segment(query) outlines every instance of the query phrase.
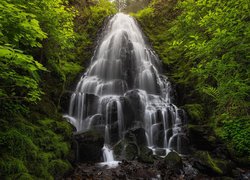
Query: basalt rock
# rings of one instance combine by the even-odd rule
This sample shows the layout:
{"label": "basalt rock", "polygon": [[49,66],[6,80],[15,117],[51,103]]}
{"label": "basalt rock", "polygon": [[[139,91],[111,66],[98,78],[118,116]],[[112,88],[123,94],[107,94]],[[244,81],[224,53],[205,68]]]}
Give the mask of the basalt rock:
{"label": "basalt rock", "polygon": [[129,141],[131,141],[137,144],[137,145],[141,145],[145,146],[147,145],[147,141],[145,133],[145,130],[142,128],[135,128],[137,129],[132,129],[128,131],[125,135],[125,139]]}
{"label": "basalt rock", "polygon": [[144,163],[152,163],[150,164],[154,163],[154,158],[152,150],[145,146],[141,146],[139,147],[140,153],[139,151],[138,161]]}
{"label": "basalt rock", "polygon": [[101,161],[102,153],[102,148],[104,144],[104,137],[99,133],[95,131],[91,130],[90,131],[84,132],[78,132],[74,134],[74,139],[76,143],[76,161],[79,162],[99,162]]}
{"label": "basalt rock", "polygon": [[179,155],[178,153],[174,152],[169,152],[165,158],[164,157],[164,162],[167,168],[173,170],[178,170],[183,169],[183,164],[182,159]]}
{"label": "basalt rock", "polygon": [[138,157],[139,153],[139,148],[137,144],[131,141],[130,143],[129,141],[122,139],[124,140],[120,140],[117,144],[116,143],[113,147],[114,152],[116,160],[125,160],[123,159],[130,160],[134,160]]}

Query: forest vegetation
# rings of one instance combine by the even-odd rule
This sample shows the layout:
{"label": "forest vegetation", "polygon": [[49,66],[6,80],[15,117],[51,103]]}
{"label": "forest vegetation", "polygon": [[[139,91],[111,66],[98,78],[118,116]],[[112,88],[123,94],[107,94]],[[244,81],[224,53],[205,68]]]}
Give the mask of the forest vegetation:
{"label": "forest vegetation", "polygon": [[73,129],[61,115],[67,111],[70,91],[90,60],[93,53],[98,34],[103,26],[106,18],[114,14],[119,10],[131,14],[136,18],[164,65],[164,72],[175,85],[178,96],[178,105],[185,109],[189,117],[189,127],[210,128],[211,133],[227,147],[232,158],[236,162],[243,165],[250,165],[250,118],[249,114],[250,70],[249,64],[250,50],[250,5],[248,0],[150,0],[128,0],[111,2],[107,0],[1,0],[0,5],[0,148],[0,179],[52,179],[60,177],[72,168],[70,162],[71,150],[70,143]]}
{"label": "forest vegetation", "polygon": [[72,132],[72,128],[62,117],[62,105],[67,106],[69,105],[61,103],[61,96],[69,87],[79,73],[83,72],[83,65],[85,61],[90,59],[92,54],[95,38],[106,17],[116,12],[115,6],[106,0],[95,1],[69,0],[36,0],[32,1],[20,0],[4,0],[0,2],[0,117],[0,179],[51,179],[62,176],[71,166],[67,159],[70,152],[70,139]]}
{"label": "forest vegetation", "polygon": [[167,75],[176,85],[179,97],[179,104],[185,109],[189,116],[189,126],[195,125],[211,127],[217,137],[226,144],[231,155],[242,163],[250,164],[250,141],[248,137],[250,136],[249,96],[250,90],[250,72],[249,59],[250,55],[249,2],[246,0],[235,1],[231,0],[226,1],[222,0],[217,1],[213,0],[204,1],[202,0],[184,0],[180,1],[174,0],[153,0],[150,5],[134,15],[138,20],[160,58],[163,62],[165,66],[165,71]]}

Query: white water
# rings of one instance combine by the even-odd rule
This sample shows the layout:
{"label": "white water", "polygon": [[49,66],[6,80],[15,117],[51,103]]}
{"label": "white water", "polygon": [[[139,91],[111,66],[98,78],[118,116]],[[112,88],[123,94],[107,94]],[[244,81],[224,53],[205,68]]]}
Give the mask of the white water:
{"label": "white water", "polygon": [[144,37],[134,18],[118,12],[108,23],[87,71],[78,83],[75,92],[72,94],[70,102],[69,113],[66,117],[70,123],[74,125],[78,131],[93,129],[101,132],[105,138],[105,145],[103,148],[103,157],[105,162],[113,162],[114,158],[112,149],[112,145],[124,137],[127,130],[134,128],[144,128],[148,146],[155,152],[161,149],[165,149],[166,153],[171,149],[182,152],[182,142],[186,140],[183,126],[186,123],[184,111],[176,107],[173,103],[172,91],[171,84],[165,76],[160,73],[161,62],[146,42]]}

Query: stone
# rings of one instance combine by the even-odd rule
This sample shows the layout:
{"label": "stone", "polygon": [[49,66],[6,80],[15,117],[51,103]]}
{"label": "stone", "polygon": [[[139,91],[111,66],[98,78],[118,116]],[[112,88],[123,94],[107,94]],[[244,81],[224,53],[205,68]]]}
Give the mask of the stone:
{"label": "stone", "polygon": [[139,152],[139,148],[138,148],[137,144],[133,143],[130,143],[126,145],[124,149],[125,155],[125,159],[128,160],[135,160],[138,156]]}
{"label": "stone", "polygon": [[144,163],[154,163],[153,153],[151,149],[150,149],[146,146],[140,146],[139,149],[140,150],[139,154],[138,161]]}
{"label": "stone", "polygon": [[85,111],[87,116],[94,115],[96,114],[96,107],[98,107],[99,99],[99,97],[93,94],[85,94],[85,106],[83,107],[87,108],[83,110]]}
{"label": "stone", "polygon": [[178,170],[183,169],[183,164],[182,159],[179,155],[179,154],[173,151],[171,153],[170,151],[164,159],[165,166],[169,169],[174,170]]}
{"label": "stone", "polygon": [[76,152],[76,161],[79,162],[100,162],[102,157],[102,148],[104,145],[104,137],[99,133],[93,130],[89,130],[91,131],[79,132],[75,133],[73,138],[76,142],[77,146],[75,150]]}
{"label": "stone", "polygon": [[143,128],[134,128],[136,129],[132,129],[128,131],[125,135],[125,139],[128,139],[126,140],[134,142],[138,145],[147,145],[147,141],[145,131]]}
{"label": "stone", "polygon": [[129,141],[122,139],[124,140],[120,140],[117,144],[116,143],[113,147],[115,158],[117,160],[125,160],[123,159],[130,160],[134,160],[138,157],[139,153],[139,148],[137,144],[133,142],[129,142]]}

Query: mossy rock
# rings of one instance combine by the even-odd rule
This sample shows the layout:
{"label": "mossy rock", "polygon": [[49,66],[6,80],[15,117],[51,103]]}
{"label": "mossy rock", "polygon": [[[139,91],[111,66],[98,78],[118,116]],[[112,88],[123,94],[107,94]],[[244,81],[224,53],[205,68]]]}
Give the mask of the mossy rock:
{"label": "mossy rock", "polygon": [[114,153],[117,160],[124,160],[122,159],[131,160],[135,160],[139,155],[139,148],[137,144],[133,142],[130,142],[124,139],[122,140],[121,140],[116,144],[113,146]]}
{"label": "mossy rock", "polygon": [[194,162],[194,167],[198,169],[200,171],[205,174],[214,175],[230,175],[232,170],[232,166],[233,166],[231,162],[219,159],[215,159],[211,157],[209,153],[206,151],[199,151],[195,153],[194,156],[197,160],[198,161]]}
{"label": "mossy rock", "polygon": [[165,166],[169,169],[174,170],[184,169],[183,168],[183,164],[182,159],[179,155],[178,153],[172,151],[171,153],[170,151],[164,159]]}
{"label": "mossy rock", "polygon": [[139,148],[138,148],[137,144],[133,143],[128,143],[125,147],[124,152],[125,150],[125,159],[128,160],[135,160],[138,156],[139,152]]}
{"label": "mossy rock", "polygon": [[119,142],[117,143],[113,146],[113,150],[115,157],[116,160],[120,160],[124,159],[124,157],[123,152],[125,143],[124,140],[119,140],[121,141],[117,141]]}
{"label": "mossy rock", "polygon": [[154,158],[152,150],[145,146],[141,146],[139,147],[140,151],[139,154],[138,161],[144,163],[154,163]]}

